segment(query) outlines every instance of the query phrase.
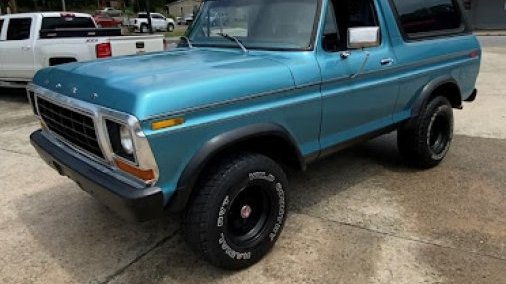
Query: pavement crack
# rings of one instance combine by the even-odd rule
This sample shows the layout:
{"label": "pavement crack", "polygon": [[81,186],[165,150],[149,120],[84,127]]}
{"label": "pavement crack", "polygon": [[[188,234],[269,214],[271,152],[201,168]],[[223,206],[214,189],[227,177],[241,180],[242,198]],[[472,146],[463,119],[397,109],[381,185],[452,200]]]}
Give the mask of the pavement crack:
{"label": "pavement crack", "polygon": [[0,148],[0,150],[11,153],[21,155],[32,158],[37,158],[36,156],[29,154],[13,150],[2,148]]}
{"label": "pavement crack", "polygon": [[391,233],[377,230],[351,223],[340,221],[332,220],[312,215],[305,213],[298,212],[297,214],[299,214],[329,222],[338,224],[344,226],[352,227],[356,229],[363,230],[376,234],[378,234],[389,237],[407,241],[433,246],[440,248],[455,250],[457,251],[482,257],[491,258],[497,260],[506,262],[506,258],[488,254],[486,254],[471,250],[467,250],[451,246],[449,246],[420,239],[407,237],[398,235]]}
{"label": "pavement crack", "polygon": [[110,275],[106,277],[107,278],[103,281],[99,282],[101,284],[105,284],[109,283],[116,278],[122,274],[130,267],[141,260],[144,257],[173,238],[178,235],[179,231],[180,230],[175,230],[173,233],[165,237],[159,241],[147,250],[144,252],[135,257],[133,260]]}

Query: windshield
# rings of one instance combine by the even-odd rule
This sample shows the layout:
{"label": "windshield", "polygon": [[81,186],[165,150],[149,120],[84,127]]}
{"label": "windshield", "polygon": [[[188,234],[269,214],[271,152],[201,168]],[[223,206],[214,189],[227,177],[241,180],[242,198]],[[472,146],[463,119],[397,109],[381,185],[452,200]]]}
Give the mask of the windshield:
{"label": "windshield", "polygon": [[208,0],[203,3],[199,11],[195,22],[188,33],[188,37],[194,46],[238,47],[238,46],[221,35],[225,34],[237,38],[247,49],[288,49],[305,50],[311,47],[313,33],[317,15],[318,1],[312,0]]}

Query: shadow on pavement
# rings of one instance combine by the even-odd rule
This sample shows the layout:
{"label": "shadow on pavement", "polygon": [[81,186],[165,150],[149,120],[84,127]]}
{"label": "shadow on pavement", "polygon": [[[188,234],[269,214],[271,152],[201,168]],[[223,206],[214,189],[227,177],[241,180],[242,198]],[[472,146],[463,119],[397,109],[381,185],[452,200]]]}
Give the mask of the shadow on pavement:
{"label": "shadow on pavement", "polygon": [[4,88],[0,87],[0,101],[17,102],[28,102],[28,101],[25,89],[9,88]]}

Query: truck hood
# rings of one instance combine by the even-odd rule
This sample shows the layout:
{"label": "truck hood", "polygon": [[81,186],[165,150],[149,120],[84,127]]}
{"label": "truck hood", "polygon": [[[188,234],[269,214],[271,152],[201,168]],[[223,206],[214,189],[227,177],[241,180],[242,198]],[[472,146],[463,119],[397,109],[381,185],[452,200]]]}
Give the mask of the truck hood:
{"label": "truck hood", "polygon": [[152,116],[187,109],[255,94],[294,87],[294,83],[290,69],[284,64],[259,55],[247,55],[235,50],[185,49],[137,56],[128,56],[82,63],[74,63],[45,69],[38,72],[32,82],[37,85],[64,95],[131,114],[142,120]]}

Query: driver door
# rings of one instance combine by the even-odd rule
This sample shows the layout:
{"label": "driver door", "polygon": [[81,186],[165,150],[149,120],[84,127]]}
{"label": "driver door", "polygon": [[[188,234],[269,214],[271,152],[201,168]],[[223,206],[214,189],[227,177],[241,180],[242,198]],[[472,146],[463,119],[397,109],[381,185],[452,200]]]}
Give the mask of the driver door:
{"label": "driver door", "polygon": [[[393,122],[392,115],[399,90],[399,86],[392,70],[395,65],[395,56],[389,44],[384,24],[377,16],[376,6],[374,0],[333,0],[328,3],[324,32],[317,58],[321,68],[322,84],[322,125],[320,141],[322,149],[328,149],[334,146],[390,126]],[[381,31],[381,42],[379,46],[369,48],[352,50],[347,47],[347,36],[349,27],[379,26]]]}
{"label": "driver door", "polygon": [[166,23],[164,17],[159,14],[152,14],[152,19],[153,29],[158,30],[165,30],[166,28]]}

